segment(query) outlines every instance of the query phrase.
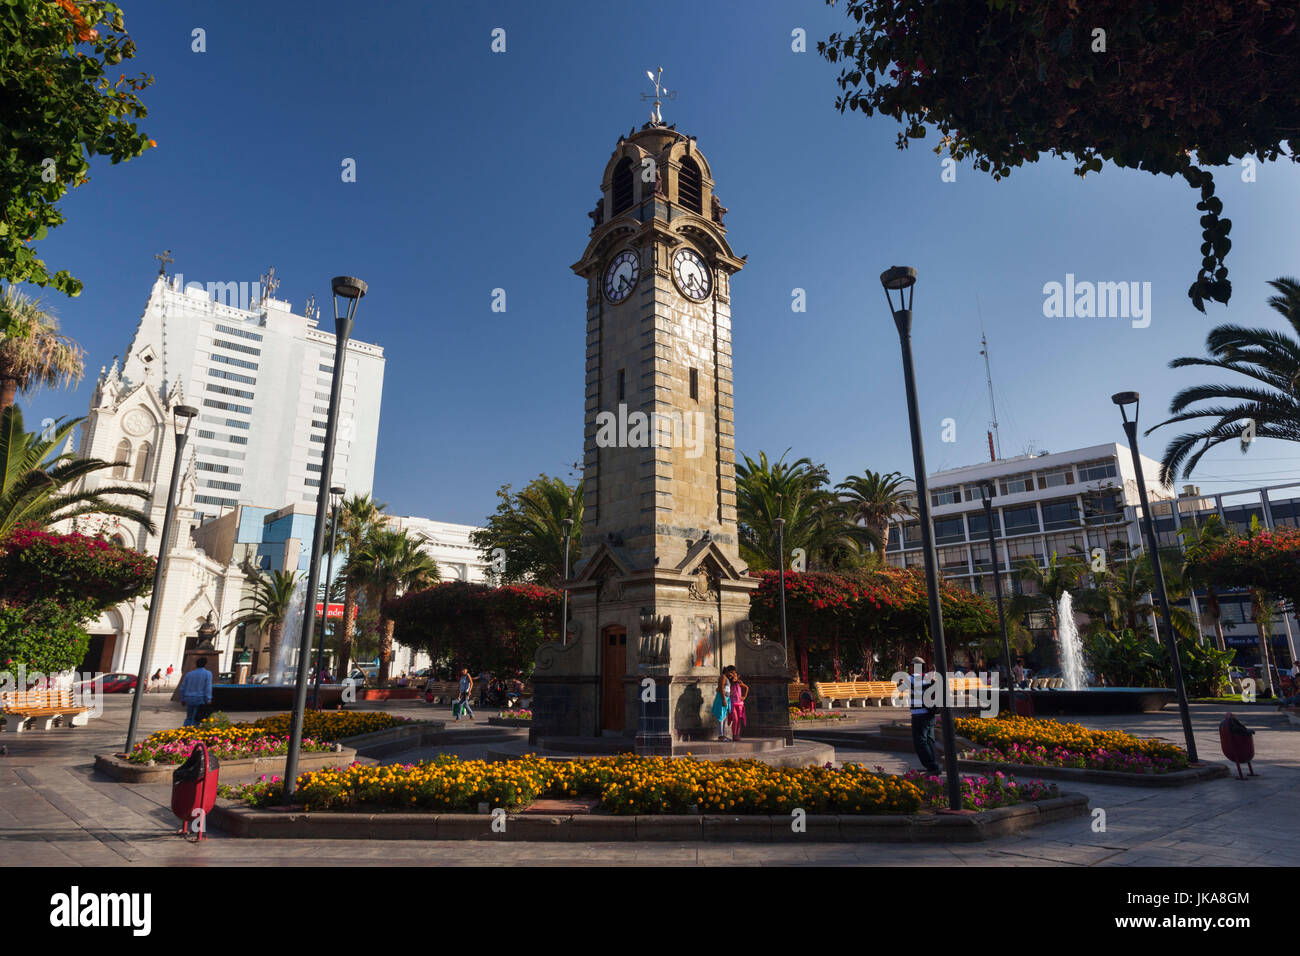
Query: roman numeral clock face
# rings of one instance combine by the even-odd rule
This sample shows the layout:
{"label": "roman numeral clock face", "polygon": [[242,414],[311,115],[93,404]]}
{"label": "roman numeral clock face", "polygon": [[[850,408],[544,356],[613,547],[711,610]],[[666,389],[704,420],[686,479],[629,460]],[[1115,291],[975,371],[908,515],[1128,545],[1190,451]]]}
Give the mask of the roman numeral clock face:
{"label": "roman numeral clock face", "polygon": [[636,253],[630,250],[625,250],[612,260],[606,270],[604,278],[604,292],[610,302],[616,304],[626,299],[636,284],[639,274],[639,263]]}
{"label": "roman numeral clock face", "polygon": [[712,282],[711,270],[699,254],[691,249],[684,248],[676,252],[673,257],[673,275],[677,286],[684,295],[695,301],[703,301],[710,295]]}

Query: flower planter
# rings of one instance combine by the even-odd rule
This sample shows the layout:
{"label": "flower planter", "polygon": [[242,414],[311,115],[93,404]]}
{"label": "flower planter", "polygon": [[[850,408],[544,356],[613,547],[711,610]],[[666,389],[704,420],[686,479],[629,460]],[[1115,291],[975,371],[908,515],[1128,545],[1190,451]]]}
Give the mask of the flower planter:
{"label": "flower planter", "polygon": [[372,701],[418,699],[421,695],[419,689],[413,687],[397,688],[378,688],[362,689],[359,693],[359,699]]}

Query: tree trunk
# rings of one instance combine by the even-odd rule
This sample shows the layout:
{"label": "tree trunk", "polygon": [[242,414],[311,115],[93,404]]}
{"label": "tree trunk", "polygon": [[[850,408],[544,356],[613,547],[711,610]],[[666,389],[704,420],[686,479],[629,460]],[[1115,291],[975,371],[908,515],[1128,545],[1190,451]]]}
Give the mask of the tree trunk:
{"label": "tree trunk", "polygon": [[381,630],[382,634],[380,656],[380,663],[377,682],[381,687],[389,680],[393,641],[395,626],[395,620],[383,616],[381,620]]}
{"label": "tree trunk", "polygon": [[0,411],[2,411],[15,403],[18,384],[17,378],[4,378],[0,380]]}
{"label": "tree trunk", "polygon": [[338,679],[341,680],[349,676],[351,655],[354,638],[355,623],[354,619],[357,606],[357,590],[352,587],[346,587],[344,597],[344,613],[343,628],[341,637],[338,670]]}
{"label": "tree trunk", "polygon": [[1213,622],[1217,647],[1221,651],[1226,651],[1226,644],[1221,619],[1221,613],[1216,590],[1210,589],[1207,596],[1207,609],[1212,618]]}
{"label": "tree trunk", "polygon": [[269,658],[268,673],[268,684],[281,684],[281,675],[280,658],[283,641],[283,634],[284,626],[282,622],[271,625],[270,632]]}

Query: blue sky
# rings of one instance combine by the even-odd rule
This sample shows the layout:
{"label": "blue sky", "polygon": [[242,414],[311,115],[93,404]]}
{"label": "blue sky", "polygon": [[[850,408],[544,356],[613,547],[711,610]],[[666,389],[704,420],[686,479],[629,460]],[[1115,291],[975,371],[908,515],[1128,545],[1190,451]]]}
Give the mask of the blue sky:
{"label": "blue sky", "polygon": [[[895,122],[835,111],[837,67],[816,56],[814,41],[849,25],[842,10],[818,2],[500,3],[172,3],[121,0],[139,54],[135,67],[156,75],[143,128],[160,147],[123,166],[96,163],[91,180],[63,203],[68,222],[38,246],[49,264],[84,279],[86,291],[75,301],[45,291],[67,331],[88,349],[88,379],[78,390],[42,391],[24,400],[30,418],[85,414],[97,369],[127,348],[158,266],[153,254],[170,248],[187,281],[252,281],[273,264],[296,311],[310,293],[325,303],[331,275],[349,273],[370,282],[354,334],[385,347],[388,356],[374,493],[395,512],[477,524],[494,508],[495,489],[546,472],[565,476],[582,451],[584,284],[569,271],[585,246],[602,170],[619,136],[648,118],[646,69],[664,67],[666,120],[694,136],[711,164],[733,247],[749,261],[732,286],[738,450],[807,456],[826,463],[835,480],[867,468],[912,473],[898,344],[877,277],[891,263],[917,267],[914,345],[929,470],[984,461],[988,414],[979,320],[989,336],[1004,456],[1123,440],[1112,392],[1141,389],[1143,425],[1158,422],[1174,392],[1202,376],[1165,368],[1170,357],[1202,354],[1205,332],[1220,321],[1276,326],[1265,281],[1300,272],[1300,171],[1289,163],[1261,167],[1253,184],[1228,169],[1215,173],[1232,231],[1233,304],[1200,315],[1185,296],[1199,260],[1198,197],[1183,182],[1109,168],[1080,181],[1065,162],[1040,162],[999,183],[963,164],[950,184],[925,140],[900,153]],[[1135,329],[1127,319],[1044,318],[1043,286],[1070,273],[1079,280],[1151,282],[1151,325]],[[1192,479],[1209,490],[1300,478],[1300,449],[1261,439],[1244,456],[1232,447],[1211,452]],[[809,53],[791,52],[793,29],[807,30]],[[357,183],[340,181],[343,158],[357,160]],[[1143,451],[1159,458],[1165,429],[1144,441]],[[492,289],[507,290],[507,312],[491,312]],[[806,289],[807,312],[791,312],[792,289]],[[506,53],[491,53],[491,32],[506,29]],[[191,52],[193,29],[206,30],[206,53]],[[942,442],[942,419],[955,419],[957,442]]]}

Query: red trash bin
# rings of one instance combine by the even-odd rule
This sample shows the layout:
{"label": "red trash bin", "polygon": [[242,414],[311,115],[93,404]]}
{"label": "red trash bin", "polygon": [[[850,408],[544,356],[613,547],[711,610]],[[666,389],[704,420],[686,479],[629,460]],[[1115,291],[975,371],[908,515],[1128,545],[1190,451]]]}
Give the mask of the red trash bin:
{"label": "red trash bin", "polygon": [[1016,696],[1015,711],[1015,716],[1022,716],[1031,717],[1035,715],[1033,700],[1028,692],[1018,692]]}
{"label": "red trash bin", "polygon": [[205,743],[199,739],[188,758],[173,774],[173,788],[171,808],[182,822],[182,827],[176,832],[189,835],[191,824],[196,824],[197,840],[203,840],[206,835],[206,816],[214,809],[219,777],[219,761],[210,754]]}
{"label": "red trash bin", "polygon": [[1250,775],[1255,775],[1252,764],[1254,753],[1253,732],[1229,712],[1219,726],[1219,731],[1222,751],[1227,758],[1236,764],[1240,780],[1244,778],[1239,765],[1246,763],[1250,771]]}

